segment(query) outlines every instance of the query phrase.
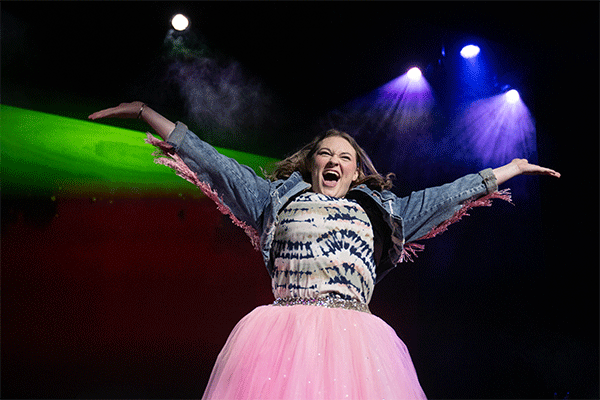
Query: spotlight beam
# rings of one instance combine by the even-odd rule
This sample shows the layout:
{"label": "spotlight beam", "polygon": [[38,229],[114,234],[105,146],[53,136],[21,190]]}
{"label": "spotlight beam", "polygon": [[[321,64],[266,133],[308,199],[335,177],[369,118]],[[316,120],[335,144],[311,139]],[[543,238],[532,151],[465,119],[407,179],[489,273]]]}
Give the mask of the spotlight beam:
{"label": "spotlight beam", "polygon": [[536,140],[535,123],[525,104],[517,99],[514,103],[509,102],[506,96],[509,92],[476,101],[469,106],[462,115],[454,129],[454,141],[462,146],[462,151],[459,151],[460,157],[466,158],[475,157],[483,165],[499,165],[509,162],[514,158],[532,158],[536,153]]}

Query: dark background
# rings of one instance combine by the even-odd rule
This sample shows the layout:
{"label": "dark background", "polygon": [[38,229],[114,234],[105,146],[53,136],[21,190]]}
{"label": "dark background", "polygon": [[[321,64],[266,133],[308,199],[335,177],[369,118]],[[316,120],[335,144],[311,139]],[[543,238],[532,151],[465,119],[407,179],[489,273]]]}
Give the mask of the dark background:
{"label": "dark background", "polygon": [[[563,398],[599,398],[598,387],[598,2],[547,2],[517,3],[305,2],[2,2],[2,103],[82,119],[95,110],[139,98],[170,118],[187,122],[215,144],[281,158],[314,135],[314,127],[324,114],[398,77],[412,64],[436,64],[442,52],[469,35],[484,38],[495,51],[500,73],[519,89],[537,124],[538,162],[562,172],[561,180],[520,177],[512,181],[515,206],[496,201],[493,208],[476,210],[446,233],[429,241],[417,261],[400,266],[378,285],[370,308],[388,323],[408,345],[425,393],[432,398]],[[4,398],[141,397],[200,397],[217,354],[236,322],[254,307],[272,301],[265,266],[242,232],[220,215],[206,198],[184,200],[171,192],[144,198],[63,195],[50,201],[51,194],[35,192],[18,196],[2,191],[2,394]],[[177,12],[188,13],[192,21],[192,43],[203,46],[224,66],[236,59],[246,76],[242,82],[260,86],[271,98],[273,119],[240,127],[238,134],[213,133],[195,119],[173,80],[164,79],[173,60],[164,54],[170,17]],[[424,163],[413,168],[432,168],[442,171],[434,178],[396,172],[400,177],[396,191],[401,194],[458,178],[462,169]],[[106,121],[143,131],[144,127],[131,121]]]}

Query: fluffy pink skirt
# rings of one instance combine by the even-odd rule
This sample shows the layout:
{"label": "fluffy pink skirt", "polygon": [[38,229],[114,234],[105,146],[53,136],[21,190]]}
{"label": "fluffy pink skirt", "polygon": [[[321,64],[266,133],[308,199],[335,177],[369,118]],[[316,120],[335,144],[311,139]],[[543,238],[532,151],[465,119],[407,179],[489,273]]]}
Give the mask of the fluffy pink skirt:
{"label": "fluffy pink skirt", "polygon": [[288,399],[424,399],[425,395],[421,388],[408,350],[392,328],[379,318],[363,312],[314,306],[298,305],[285,307],[275,306],[260,306],[243,318],[235,327],[218,357],[206,390],[202,399],[259,399],[263,400]]}

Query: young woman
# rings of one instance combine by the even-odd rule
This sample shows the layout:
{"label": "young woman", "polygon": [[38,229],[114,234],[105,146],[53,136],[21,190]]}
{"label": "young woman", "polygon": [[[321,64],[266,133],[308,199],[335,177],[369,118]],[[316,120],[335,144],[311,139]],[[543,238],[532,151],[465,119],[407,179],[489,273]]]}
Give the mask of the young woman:
{"label": "young woman", "polygon": [[172,167],[179,175],[195,184],[246,232],[262,255],[272,280],[275,303],[256,308],[237,324],[219,355],[204,395],[204,399],[425,399],[407,348],[391,327],[370,312],[368,306],[375,284],[395,265],[408,259],[423,247],[413,241],[432,237],[460,218],[471,207],[490,204],[492,198],[511,200],[507,191],[498,192],[498,185],[519,174],[535,174],[561,177],[557,172],[517,159],[504,166],[465,176],[449,184],[416,192],[401,199],[391,192],[391,177],[378,174],[368,157],[350,135],[334,130],[328,131],[279,164],[269,179],[260,178],[249,168],[220,154],[179,122],[173,123],[139,101],[93,113],[89,119],[112,117],[144,119],[157,133],[162,141],[149,134],[147,141],[162,150],[157,162]]}

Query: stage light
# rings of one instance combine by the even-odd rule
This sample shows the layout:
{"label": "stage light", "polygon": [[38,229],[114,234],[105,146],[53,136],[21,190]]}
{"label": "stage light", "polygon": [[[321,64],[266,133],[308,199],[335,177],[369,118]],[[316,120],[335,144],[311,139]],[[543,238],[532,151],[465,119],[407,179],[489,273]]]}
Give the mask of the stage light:
{"label": "stage light", "polygon": [[407,75],[409,79],[414,81],[420,79],[422,75],[422,74],[419,68],[415,67],[412,67],[407,73]]}
{"label": "stage light", "polygon": [[536,156],[536,137],[535,122],[524,102],[520,100],[518,92],[513,89],[506,92],[478,100],[472,103],[459,115],[450,135],[455,143],[459,144],[460,150],[456,150],[457,161],[469,163],[476,161],[478,166],[489,165],[503,165],[515,158],[526,158],[531,161]]}
{"label": "stage light", "polygon": [[520,98],[519,92],[517,90],[513,89],[512,89],[505,93],[505,95],[506,101],[510,104],[514,104],[518,102]]}
{"label": "stage light", "polygon": [[466,59],[474,58],[475,57],[479,54],[480,50],[479,46],[473,45],[466,45],[468,46],[464,46],[460,52],[461,56]]}
{"label": "stage light", "polygon": [[189,20],[185,16],[181,14],[177,14],[172,18],[171,22],[174,29],[178,31],[184,31],[189,25]]}

